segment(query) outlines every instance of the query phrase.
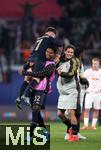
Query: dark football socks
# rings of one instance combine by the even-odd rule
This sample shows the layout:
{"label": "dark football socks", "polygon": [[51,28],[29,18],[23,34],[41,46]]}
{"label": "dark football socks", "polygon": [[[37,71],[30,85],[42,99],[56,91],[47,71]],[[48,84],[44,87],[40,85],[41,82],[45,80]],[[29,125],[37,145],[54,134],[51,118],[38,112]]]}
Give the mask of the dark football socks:
{"label": "dark football socks", "polygon": [[40,127],[46,128],[45,124],[44,123],[43,116],[42,118],[40,111],[38,114],[38,123]]}
{"label": "dark football socks", "polygon": [[25,80],[21,86],[20,91],[20,99],[21,97],[24,93],[25,90],[29,83],[26,81]]}
{"label": "dark football socks", "polygon": [[71,126],[73,131],[73,135],[77,135],[78,134],[77,125],[73,125],[73,123]]}

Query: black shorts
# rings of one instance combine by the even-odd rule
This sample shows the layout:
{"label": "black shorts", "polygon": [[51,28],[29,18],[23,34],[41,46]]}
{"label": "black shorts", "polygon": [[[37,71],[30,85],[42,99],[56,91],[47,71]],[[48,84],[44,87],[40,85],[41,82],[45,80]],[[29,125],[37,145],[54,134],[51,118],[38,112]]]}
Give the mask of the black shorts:
{"label": "black shorts", "polygon": [[31,104],[33,109],[35,105],[38,105],[42,108],[40,109],[45,109],[46,104],[47,94],[43,91],[35,91],[34,89],[33,94],[31,98]]}

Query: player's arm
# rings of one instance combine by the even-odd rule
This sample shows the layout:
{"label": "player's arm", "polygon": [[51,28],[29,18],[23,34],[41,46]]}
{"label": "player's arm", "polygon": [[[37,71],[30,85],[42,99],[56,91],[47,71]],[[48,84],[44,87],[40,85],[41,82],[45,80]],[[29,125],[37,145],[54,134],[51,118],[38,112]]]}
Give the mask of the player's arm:
{"label": "player's arm", "polygon": [[22,66],[20,67],[19,72],[21,75],[22,73],[23,72],[29,69],[29,68],[33,68],[34,66],[34,62],[27,62]]}
{"label": "player's arm", "polygon": [[62,54],[63,48],[62,44],[61,43],[58,39],[55,39],[51,37],[49,39],[51,42],[51,46],[54,50],[54,47],[57,51],[57,54],[60,55]]}
{"label": "player's arm", "polygon": [[83,78],[85,77],[81,78],[80,77],[80,81],[81,85],[83,85],[87,86],[88,89],[89,85],[89,80],[88,82],[87,78]]}
{"label": "player's arm", "polygon": [[89,82],[87,78],[85,77],[84,76],[82,72],[79,77],[80,81],[81,86],[82,85],[85,85],[87,89],[89,86]]}
{"label": "player's arm", "polygon": [[24,71],[23,74],[25,77],[26,75],[29,76],[40,78],[43,78],[47,76],[50,76],[55,70],[55,64],[50,64],[41,70],[37,72],[32,72]]}
{"label": "player's arm", "polygon": [[81,85],[85,85],[87,89],[89,86],[89,82],[87,78],[85,77],[84,76],[84,68],[82,64],[80,62],[78,73],[79,71],[79,75],[80,83]]}
{"label": "player's arm", "polygon": [[71,78],[75,75],[76,67],[76,63],[75,59],[71,59],[70,64],[70,68],[68,72],[63,72],[60,70],[62,69],[58,70],[58,74],[62,77],[65,78],[69,77],[67,78]]}
{"label": "player's arm", "polygon": [[23,65],[23,69],[26,70],[33,67],[34,66],[34,62],[27,62]]}
{"label": "player's arm", "polygon": [[75,75],[69,74],[71,73],[61,72],[60,76],[66,78],[66,77],[71,78]]}

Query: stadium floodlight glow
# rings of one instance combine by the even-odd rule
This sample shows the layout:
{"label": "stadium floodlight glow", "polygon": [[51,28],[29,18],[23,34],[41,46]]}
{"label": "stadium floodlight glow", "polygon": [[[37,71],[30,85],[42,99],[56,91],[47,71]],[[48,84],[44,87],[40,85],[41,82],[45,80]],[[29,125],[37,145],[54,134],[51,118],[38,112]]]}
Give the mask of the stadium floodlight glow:
{"label": "stadium floodlight glow", "polygon": [[[19,127],[18,131],[17,132],[16,136],[14,139],[14,135],[11,127],[9,126],[10,127],[6,127],[6,145],[11,145],[10,140],[11,138],[12,144],[13,145],[18,145],[18,142],[20,138],[21,140],[21,145],[24,145],[24,140],[26,137],[27,141],[27,145],[30,145],[31,143],[29,139],[28,141],[28,137],[30,137],[30,127],[27,127],[27,134],[25,138],[24,135],[24,130],[25,132],[24,127]],[[32,141],[34,145],[45,145],[47,141],[47,140],[46,136],[38,133],[39,130],[43,130],[39,127],[36,127],[33,133],[35,137],[34,136]],[[42,141],[41,142],[37,141],[37,137],[38,138],[42,139]]]}

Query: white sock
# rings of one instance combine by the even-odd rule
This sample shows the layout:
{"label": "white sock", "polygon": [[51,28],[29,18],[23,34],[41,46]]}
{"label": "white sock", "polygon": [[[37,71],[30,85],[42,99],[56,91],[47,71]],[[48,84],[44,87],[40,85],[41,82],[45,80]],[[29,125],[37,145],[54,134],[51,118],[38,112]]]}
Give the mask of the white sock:
{"label": "white sock", "polygon": [[95,127],[98,119],[97,118],[93,118],[92,123],[92,127]]}
{"label": "white sock", "polygon": [[84,118],[84,126],[88,126],[89,118]]}

